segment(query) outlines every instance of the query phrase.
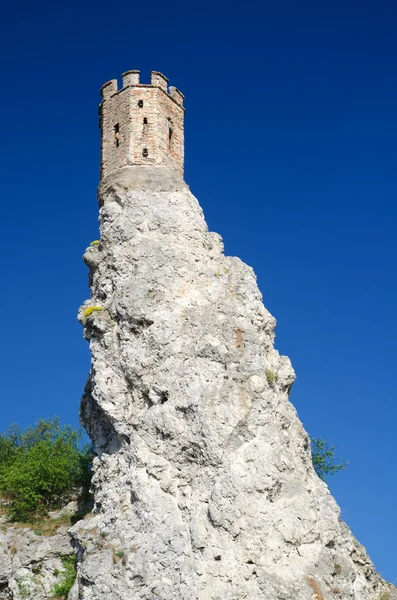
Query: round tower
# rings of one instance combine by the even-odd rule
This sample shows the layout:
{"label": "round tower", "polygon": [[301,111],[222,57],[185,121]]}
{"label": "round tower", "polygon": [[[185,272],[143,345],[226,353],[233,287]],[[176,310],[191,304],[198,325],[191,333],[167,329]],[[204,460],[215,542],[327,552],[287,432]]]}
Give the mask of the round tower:
{"label": "round tower", "polygon": [[122,75],[122,88],[118,91],[117,80],[112,80],[104,84],[101,89],[102,101],[99,107],[101,136],[101,179],[116,170],[128,166],[167,166],[183,177],[184,161],[184,119],[183,94],[175,87],[168,87],[168,79],[159,72],[151,71],[151,84],[140,84],[140,71],[128,71]]}

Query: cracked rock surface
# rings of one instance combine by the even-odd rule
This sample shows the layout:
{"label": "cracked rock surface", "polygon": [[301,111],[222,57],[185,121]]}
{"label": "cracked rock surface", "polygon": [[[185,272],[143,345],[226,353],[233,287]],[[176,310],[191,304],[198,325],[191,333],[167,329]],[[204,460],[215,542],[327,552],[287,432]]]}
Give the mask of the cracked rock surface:
{"label": "cracked rock surface", "polygon": [[[28,526],[9,524],[3,515],[0,519],[0,600],[45,600],[52,597],[52,590],[55,584],[59,584],[64,569],[62,558],[74,555],[74,550],[71,544],[66,526],[60,526],[54,535],[49,536],[43,535],[41,531]],[[54,518],[64,515],[69,515],[75,512],[76,507],[75,503],[71,503],[59,513],[54,513]]]}
{"label": "cracked rock surface", "polygon": [[[339,517],[339,509],[324,483],[319,480],[312,468],[309,439],[288,397],[295,376],[289,360],[274,349],[274,319],[264,307],[253,270],[235,257],[224,256],[221,237],[208,231],[200,206],[183,181],[166,168],[126,167],[103,180],[99,192],[101,236],[99,245],[88,248],[84,258],[90,269],[91,298],[78,312],[92,353],[92,366],[81,407],[81,418],[97,449],[94,478],[95,506],[93,518],[77,523],[71,531],[79,556],[78,578],[71,595],[82,600],[262,600],[397,600],[396,590],[379,577],[365,551]],[[83,315],[88,306],[96,306],[96,311]]]}

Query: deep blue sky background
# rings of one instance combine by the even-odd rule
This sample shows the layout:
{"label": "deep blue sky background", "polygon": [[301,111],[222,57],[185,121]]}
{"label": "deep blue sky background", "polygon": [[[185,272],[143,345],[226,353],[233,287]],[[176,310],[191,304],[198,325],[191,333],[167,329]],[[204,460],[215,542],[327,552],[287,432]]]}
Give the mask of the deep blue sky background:
{"label": "deep blue sky background", "polygon": [[396,2],[307,2],[227,1],[174,2],[35,2],[4,0],[0,16],[1,211],[0,230],[1,304],[1,431],[14,421],[26,426],[38,418],[59,414],[64,422],[77,424],[79,402],[89,367],[89,352],[75,313],[88,294],[87,270],[80,258],[87,244],[98,237],[96,191],[98,180],[99,138],[97,115],[100,85],[129,69],[141,69],[143,82],[148,82],[150,69],[162,71],[186,96],[186,180],[204,208],[209,227],[223,235],[227,254],[237,255],[255,268],[266,306],[278,319],[276,347],[291,358],[298,377],[290,397],[309,433],[329,439],[349,463],[349,469],[329,482],[345,519],[368,550],[377,567],[388,580],[397,581],[396,449],[397,387],[396,266],[397,14]]}

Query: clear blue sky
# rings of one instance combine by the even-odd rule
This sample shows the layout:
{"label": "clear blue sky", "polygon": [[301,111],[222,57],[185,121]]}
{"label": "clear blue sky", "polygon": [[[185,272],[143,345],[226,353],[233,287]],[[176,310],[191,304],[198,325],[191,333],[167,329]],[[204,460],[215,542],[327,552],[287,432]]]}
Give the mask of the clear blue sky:
{"label": "clear blue sky", "polygon": [[223,235],[227,254],[238,256],[255,268],[266,306],[278,320],[276,347],[291,358],[298,377],[290,397],[309,433],[332,440],[350,468],[329,482],[345,518],[386,579],[397,581],[396,449],[397,387],[396,267],[397,11],[396,2],[240,1],[160,2],[35,2],[4,0],[0,14],[1,109],[1,208],[0,231],[1,307],[1,431],[16,421],[23,425],[58,413],[64,422],[77,424],[79,402],[89,367],[89,352],[76,317],[77,307],[88,297],[87,270],[80,258],[87,244],[98,236],[96,194],[99,154],[97,110],[100,85],[129,69],[141,69],[143,81],[148,83],[150,70],[162,71],[186,96],[186,180],[202,205],[210,228]]}

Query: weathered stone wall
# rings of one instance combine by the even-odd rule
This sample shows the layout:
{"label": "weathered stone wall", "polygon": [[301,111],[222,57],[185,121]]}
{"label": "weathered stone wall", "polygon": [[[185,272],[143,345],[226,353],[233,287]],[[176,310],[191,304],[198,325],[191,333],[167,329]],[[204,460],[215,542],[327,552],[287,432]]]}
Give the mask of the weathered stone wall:
{"label": "weathered stone wall", "polygon": [[100,122],[101,130],[101,179],[119,168],[129,165],[164,165],[174,170],[183,176],[184,160],[184,118],[183,95],[173,89],[171,96],[167,90],[167,78],[153,71],[150,85],[139,84],[139,71],[130,71],[123,75],[123,88],[117,92],[117,82],[111,82],[102,88],[103,100],[100,108],[101,116]]}

